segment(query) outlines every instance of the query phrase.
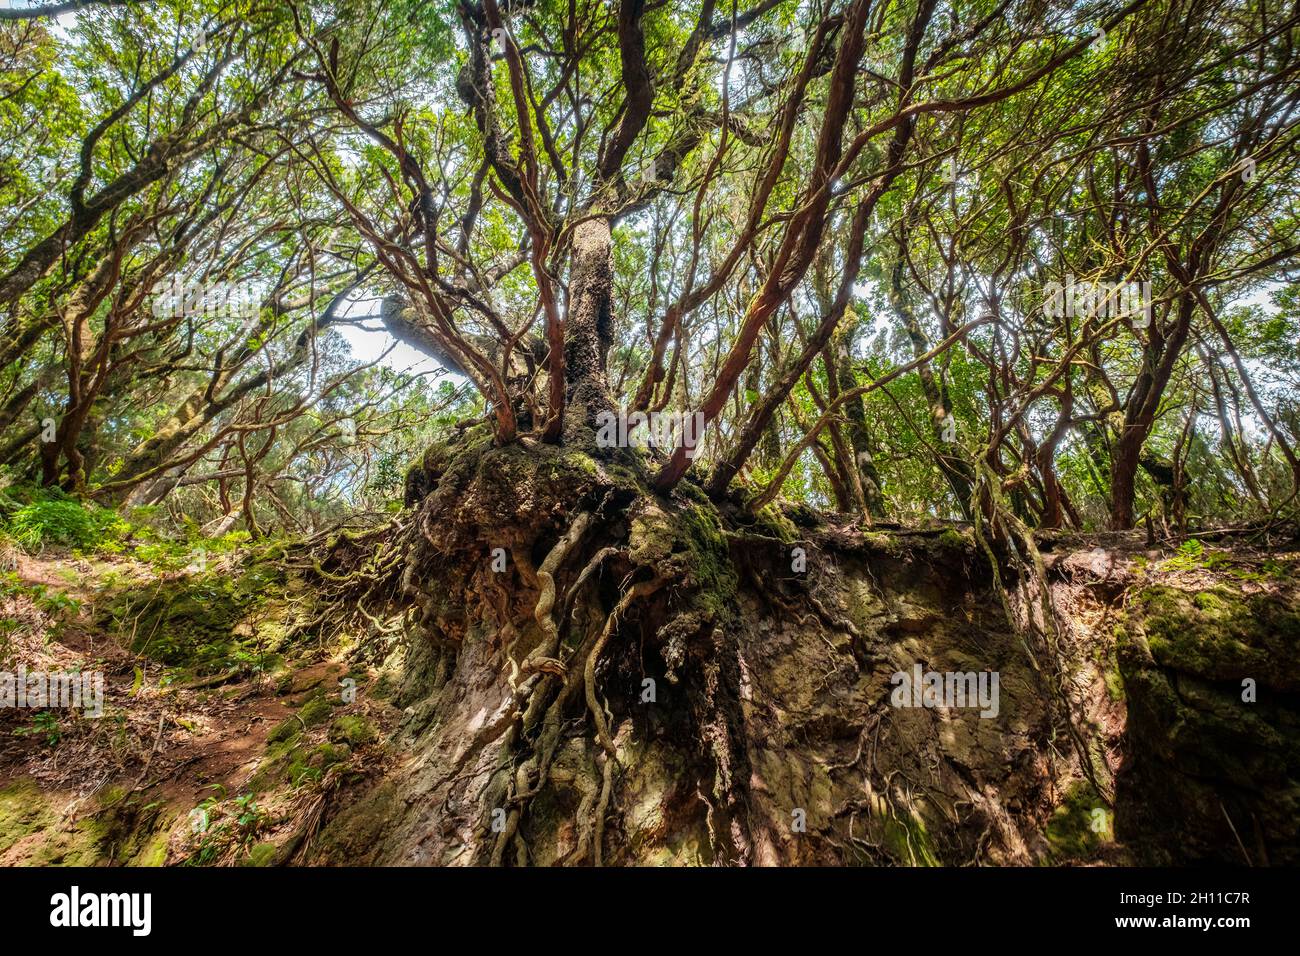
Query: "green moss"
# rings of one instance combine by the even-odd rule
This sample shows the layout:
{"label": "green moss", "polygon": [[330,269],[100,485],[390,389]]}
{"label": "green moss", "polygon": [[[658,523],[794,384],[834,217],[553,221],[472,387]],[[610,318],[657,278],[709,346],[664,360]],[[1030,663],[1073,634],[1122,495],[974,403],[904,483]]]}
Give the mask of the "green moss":
{"label": "green moss", "polygon": [[648,479],[642,466],[639,470],[616,460],[608,460],[601,465],[606,477],[613,481],[616,487],[640,493],[646,486]]}
{"label": "green moss", "polygon": [[1120,668],[1116,646],[1127,639],[1127,633],[1121,625],[1113,629],[1112,634],[1116,641],[1115,645],[1099,642],[1093,646],[1090,655],[1102,679],[1111,700],[1117,702],[1124,701],[1125,693],[1122,673]]}
{"label": "green moss", "polygon": [[344,743],[339,744],[323,743],[315,745],[295,737],[286,742],[272,744],[268,749],[266,755],[248,784],[249,791],[256,794],[268,792],[284,784],[295,786],[320,779],[329,767],[347,759],[352,750]]}
{"label": "green moss", "polygon": [[1121,702],[1125,699],[1125,687],[1118,663],[1108,660],[1102,670],[1102,676],[1109,696],[1112,701]]}
{"label": "green moss", "polygon": [[674,547],[675,530],[670,516],[662,509],[653,503],[636,511],[631,520],[631,531],[629,541],[629,550],[631,558],[636,564],[649,565],[661,564],[669,559]]}
{"label": "green moss", "polygon": [[454,458],[466,449],[491,446],[492,438],[492,426],[487,422],[479,422],[466,429],[453,440],[437,442],[426,449],[420,461],[427,481],[436,482]]}
{"label": "green moss", "polygon": [[268,735],[268,743],[273,744],[286,742],[295,738],[302,728],[301,723],[296,716],[291,717],[277,725]]}
{"label": "green moss", "polygon": [[863,543],[876,552],[886,555],[900,555],[903,549],[897,536],[883,531],[862,531]]}
{"label": "green moss", "polygon": [[655,502],[646,500],[632,516],[628,551],[634,563],[655,568],[659,574],[678,575],[696,592],[694,598],[698,606],[714,619],[729,619],[734,613],[738,577],[731,560],[730,550],[719,515],[712,506],[685,506],[670,513]]}
{"label": "green moss", "polygon": [[328,768],[347,759],[351,752],[350,748],[345,744],[322,743],[309,750],[300,749],[296,754],[288,769],[287,779],[291,785],[296,786],[306,781],[318,781]]}
{"label": "green moss", "polygon": [[377,734],[373,725],[363,717],[356,715],[344,715],[335,720],[329,731],[329,739],[334,742],[344,742],[354,747],[369,743],[376,739]]}
{"label": "green moss", "polygon": [[[1198,675],[1155,664],[1139,634],[1120,645],[1120,660],[1128,699],[1130,732],[1140,739],[1144,751],[1189,776],[1228,781],[1234,786],[1253,791],[1260,789],[1260,782],[1293,773],[1287,768],[1300,767],[1300,737],[1269,708],[1242,704],[1238,682],[1211,684]],[[1272,666],[1260,678],[1261,683],[1294,680],[1294,673]]]}
{"label": "green moss", "polygon": [[118,788],[118,795],[101,798],[103,809],[96,817],[103,827],[101,845],[108,857],[101,862],[107,864],[135,866],[163,866],[167,857],[169,839],[178,814],[159,801],[141,805],[139,795],[123,796],[124,790]]}
{"label": "green moss", "polygon": [[738,579],[730,558],[730,551],[722,532],[722,524],[713,508],[699,507],[685,510],[678,515],[679,527],[689,555],[685,570],[692,584],[699,589],[699,603],[715,618],[728,618],[733,616]]}
{"label": "green moss", "polygon": [[938,546],[951,550],[965,550],[968,546],[968,541],[963,535],[954,529],[949,528],[942,531],[937,540]]}
{"label": "green moss", "polygon": [[914,811],[902,813],[898,817],[888,816],[883,819],[883,844],[892,857],[904,865],[935,867],[942,865],[934,852],[928,830],[921,816]]}
{"label": "green moss", "polygon": [[1258,677],[1279,667],[1287,667],[1288,680],[1294,683],[1300,637],[1300,614],[1277,597],[1269,594],[1243,595],[1223,586],[1192,594],[1173,587],[1158,585],[1143,590],[1131,612],[1140,624],[1153,657],[1159,664],[1215,681]]}
{"label": "green moss", "polygon": [[299,715],[306,727],[310,728],[324,723],[330,719],[333,713],[333,706],[330,700],[323,696],[312,697],[301,709]]}
{"label": "green moss", "polygon": [[143,840],[135,854],[127,860],[127,866],[150,867],[160,867],[165,865],[169,846],[170,830],[167,825],[161,825]]}
{"label": "green moss", "polygon": [[311,748],[298,748],[289,764],[287,778],[289,783],[295,786],[306,780],[318,780],[329,767],[346,759],[351,753],[349,746],[323,743]]}
{"label": "green moss", "polygon": [[773,503],[769,503],[761,508],[755,515],[756,523],[763,531],[787,544],[792,543],[799,539],[798,530],[794,522]]}
{"label": "green moss", "polygon": [[271,562],[250,562],[240,574],[200,574],[124,591],[106,606],[99,623],[107,630],[133,635],[131,650],[194,675],[213,674],[242,665],[257,669],[266,665],[267,652],[283,641],[287,633],[268,618],[259,622],[256,629],[250,624],[238,626],[266,603],[284,578],[284,571]]}
{"label": "green moss", "polygon": [[706,506],[712,506],[712,502],[705,490],[688,477],[677,485],[676,490],[681,496],[696,504]]}
{"label": "green moss", "polygon": [[93,812],[69,821],[63,817],[61,801],[51,800],[31,778],[23,778],[0,790],[0,857],[13,850],[9,862],[23,865],[103,866],[107,865],[162,866],[166,862],[169,840],[177,815],[160,801],[141,805],[138,797],[127,796],[122,787],[110,787],[98,795]]}
{"label": "green moss", "polygon": [[286,740],[272,743],[268,747],[265,755],[246,786],[250,793],[259,794],[275,788],[287,779],[286,772],[298,748],[296,734]]}
{"label": "green moss", "polygon": [[239,864],[246,867],[266,867],[275,865],[278,849],[273,843],[259,843],[250,849],[247,856]]}
{"label": "green moss", "polygon": [[382,845],[384,835],[403,806],[403,795],[400,787],[391,779],[382,782],[331,818],[322,829],[316,841],[317,855],[311,862],[358,866],[371,863]]}
{"label": "green moss", "polygon": [[323,670],[310,670],[294,672],[289,677],[286,693],[311,697],[317,697],[325,695],[331,678],[336,678],[344,673],[341,666],[335,665]]}
{"label": "green moss", "polygon": [[85,867],[98,865],[104,861],[109,845],[106,826],[98,820],[84,817],[69,829],[47,831],[48,840],[44,840],[35,854],[29,861],[32,865]]}
{"label": "green moss", "polygon": [[58,821],[58,816],[46,801],[35,782],[29,778],[21,778],[0,790],[0,853],[4,852],[26,836],[54,826]]}
{"label": "green moss", "polygon": [[330,737],[338,746],[327,743],[315,745],[304,738],[304,730],[322,725],[333,718],[335,703],[317,688],[298,713],[277,725],[267,736],[268,748],[263,761],[249,783],[250,792],[262,793],[284,783],[296,785],[305,780],[320,778],[325,768],[349,756],[351,742],[346,735],[337,735],[341,724],[351,734],[373,740],[376,731],[362,717],[345,715],[339,718],[330,729]]}
{"label": "green moss", "polygon": [[391,674],[387,672],[380,674],[373,687],[369,691],[370,696],[374,699],[383,701],[390,700],[397,691],[397,678]]}
{"label": "green moss", "polygon": [[0,790],[0,854],[7,852],[26,839],[38,835],[19,855],[15,862],[27,865],[93,866],[103,862],[110,847],[109,835],[111,822],[92,815],[83,817],[69,825],[31,778],[23,778]]}
{"label": "green moss", "polygon": [[1106,833],[1099,833],[1094,826],[1095,812],[1099,809],[1104,810],[1104,805],[1097,797],[1089,785],[1083,782],[1077,782],[1068,789],[1062,802],[1055,810],[1046,827],[1043,834],[1049,845],[1048,862],[1055,863],[1091,859],[1102,845]]}
{"label": "green moss", "polygon": [[1229,606],[1222,597],[1211,592],[1201,592],[1194,595],[1193,602],[1196,607],[1211,614],[1217,615],[1225,612]]}
{"label": "green moss", "polygon": [[583,453],[575,451],[568,451],[562,460],[564,467],[582,472],[590,477],[595,478],[598,473],[598,467],[595,461],[589,456]]}

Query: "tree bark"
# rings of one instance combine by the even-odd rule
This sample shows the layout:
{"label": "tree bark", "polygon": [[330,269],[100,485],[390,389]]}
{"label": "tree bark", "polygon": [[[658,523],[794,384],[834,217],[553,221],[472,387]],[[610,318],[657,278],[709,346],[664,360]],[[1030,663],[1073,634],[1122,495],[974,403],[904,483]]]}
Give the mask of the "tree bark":
{"label": "tree bark", "polygon": [[611,223],[607,216],[593,216],[579,223],[573,231],[569,300],[564,330],[566,402],[564,437],[566,444],[587,445],[592,440],[597,414],[614,409],[606,372],[608,354],[612,341],[612,308],[613,276]]}

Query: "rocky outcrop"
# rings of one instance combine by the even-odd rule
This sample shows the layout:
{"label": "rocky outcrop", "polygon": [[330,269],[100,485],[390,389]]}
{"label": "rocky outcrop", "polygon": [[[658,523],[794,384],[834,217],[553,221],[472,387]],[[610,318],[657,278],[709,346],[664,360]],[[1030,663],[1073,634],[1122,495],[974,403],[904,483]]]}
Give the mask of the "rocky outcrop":
{"label": "rocky outcrop", "polygon": [[1186,584],[1149,584],[1131,597],[1120,644],[1120,665],[1128,702],[1126,738],[1128,758],[1117,788],[1117,832],[1142,860],[1153,863],[1235,862],[1252,865],[1296,865],[1300,860],[1300,617],[1293,575],[1277,563],[1273,575],[1244,570]]}

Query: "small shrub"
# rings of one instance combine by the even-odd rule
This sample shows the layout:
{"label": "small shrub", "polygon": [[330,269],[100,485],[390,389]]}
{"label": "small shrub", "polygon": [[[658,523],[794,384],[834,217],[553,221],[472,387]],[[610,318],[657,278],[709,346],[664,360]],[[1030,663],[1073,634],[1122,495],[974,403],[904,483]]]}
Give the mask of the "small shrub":
{"label": "small shrub", "polygon": [[40,711],[32,717],[30,726],[17,728],[14,732],[20,735],[44,735],[47,746],[52,747],[57,745],[62,736],[59,719],[51,711]]}
{"label": "small shrub", "polygon": [[33,550],[49,544],[58,544],[85,550],[120,551],[123,539],[130,533],[130,526],[113,511],[82,502],[58,492],[41,492],[14,512],[8,521],[7,534],[24,549]]}

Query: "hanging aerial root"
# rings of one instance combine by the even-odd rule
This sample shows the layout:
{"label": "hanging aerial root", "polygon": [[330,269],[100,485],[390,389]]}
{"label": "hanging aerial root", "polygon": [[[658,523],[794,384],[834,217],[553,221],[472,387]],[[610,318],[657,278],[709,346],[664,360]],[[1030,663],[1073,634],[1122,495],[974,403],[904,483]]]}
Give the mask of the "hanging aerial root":
{"label": "hanging aerial root", "polygon": [[620,553],[622,549],[611,546],[607,546],[598,551],[590,560],[577,577],[566,593],[564,601],[565,608],[571,604],[577,591],[607,558]]}
{"label": "hanging aerial root", "polygon": [[[1102,786],[1093,762],[1094,756],[1083,733],[1075,722],[1072,703],[1064,684],[1059,630],[1044,563],[1031,531],[1002,502],[998,493],[999,484],[987,463],[979,461],[978,478],[972,501],[975,537],[989,560],[994,579],[994,586],[1010,625],[1019,638],[1033,669],[1041,674],[1044,670],[1028,643],[1027,632],[1039,630],[1047,650],[1047,678],[1056,699],[1064,710],[1063,720],[1077,754],[1080,768],[1099,798],[1109,807],[1113,808],[1113,795]],[[1007,597],[992,545],[984,531],[983,510],[980,506],[981,491],[986,491],[992,514],[992,526],[995,533],[999,532],[1032,581],[1037,591],[1041,629],[1036,628],[1029,588],[1022,584],[1017,586],[1025,592],[1025,623],[1023,628]]]}
{"label": "hanging aerial root", "polygon": [[535,573],[540,593],[534,609],[534,617],[544,638],[517,669],[512,659],[511,687],[515,686],[518,679],[542,670],[563,675],[564,666],[556,656],[560,641],[560,634],[552,613],[556,598],[555,573],[573,549],[590,528],[594,519],[592,512],[584,511],[575,518],[567,530],[551,549]]}
{"label": "hanging aerial root", "polygon": [[603,863],[603,838],[606,815],[610,800],[612,788],[612,773],[615,762],[613,754],[605,754],[602,769],[602,784],[599,801],[594,811],[593,832],[593,862],[596,867],[601,867]]}
{"label": "hanging aerial root", "polygon": [[[665,577],[636,583],[625,592],[607,617],[599,632],[586,640],[572,657],[586,660],[584,669],[565,667],[563,674],[547,672],[533,689],[528,708],[521,721],[525,733],[540,721],[541,729],[529,755],[519,764],[513,781],[512,812],[507,818],[507,830],[518,840],[520,821],[528,803],[550,782],[575,782],[581,791],[579,846],[564,859],[566,863],[581,863],[593,848],[596,865],[601,863],[604,820],[612,793],[614,762],[614,749],[604,710],[596,701],[595,670],[601,652],[608,642],[620,619],[632,602],[655,592],[668,581]],[[605,758],[599,772],[601,783],[598,797],[596,787],[583,786],[582,782],[552,775],[552,765],[562,737],[563,714],[582,683],[587,704],[595,720],[598,741],[605,752]],[[501,839],[494,845],[493,862],[502,861],[507,840]]]}
{"label": "hanging aerial root", "polygon": [[597,736],[606,754],[601,768],[602,782],[599,801],[594,811],[592,844],[594,866],[602,866],[604,824],[612,790],[612,775],[615,764],[615,749],[610,735],[604,707],[597,700],[595,686],[595,669],[601,652],[608,641],[619,619],[633,601],[652,594],[666,583],[667,579],[661,576],[650,580],[636,583],[626,591],[609,615],[596,642],[587,657],[584,669],[584,685],[586,702],[596,724]]}
{"label": "hanging aerial root", "polygon": [[[498,866],[502,864],[505,850],[512,840],[517,837],[521,813],[521,807],[515,804],[508,812],[504,826],[497,836],[491,856],[491,866]],[[526,773],[525,768],[521,766],[516,771],[515,776],[509,791],[506,795],[505,803],[510,803],[520,787],[526,785],[525,777]]]}
{"label": "hanging aerial root", "polygon": [[653,593],[665,584],[667,579],[661,576],[650,580],[636,583],[626,591],[608,617],[600,635],[587,657],[584,669],[584,681],[586,701],[595,721],[598,738],[607,753],[612,757],[615,752],[603,709],[597,702],[595,686],[595,670],[599,655],[608,641],[619,618],[632,601]]}

